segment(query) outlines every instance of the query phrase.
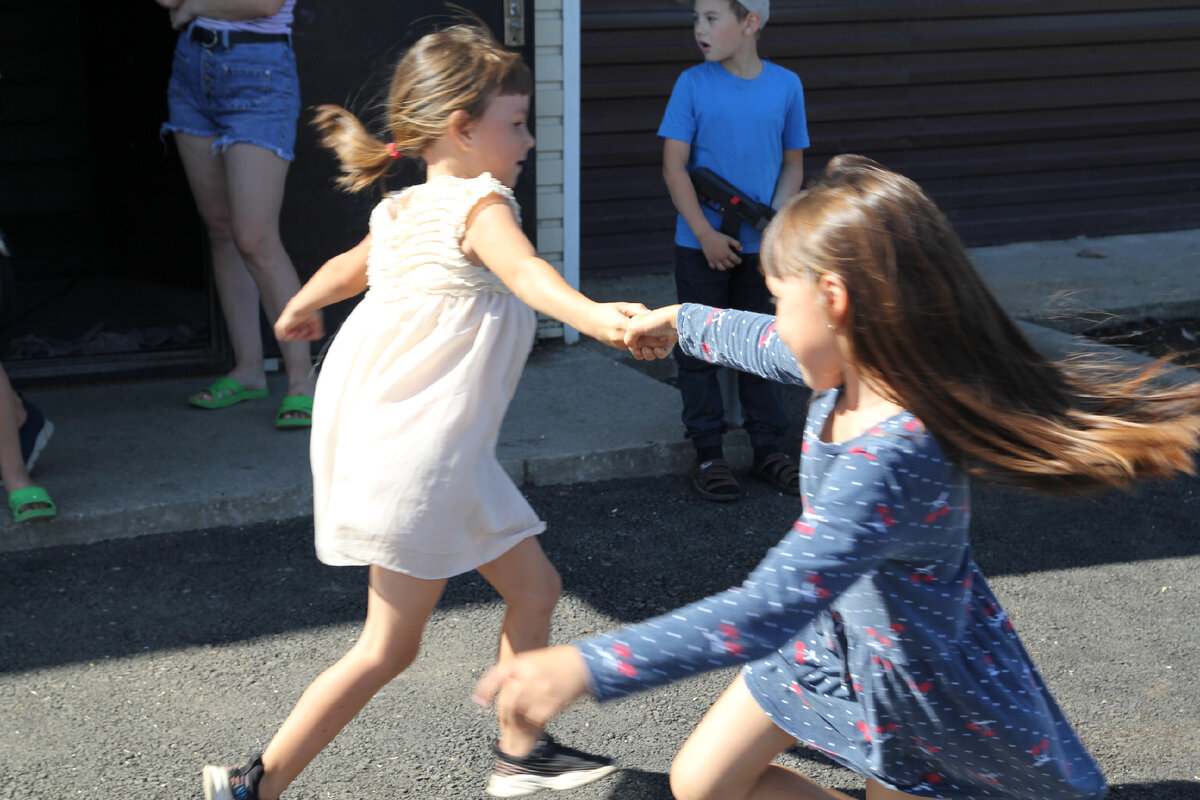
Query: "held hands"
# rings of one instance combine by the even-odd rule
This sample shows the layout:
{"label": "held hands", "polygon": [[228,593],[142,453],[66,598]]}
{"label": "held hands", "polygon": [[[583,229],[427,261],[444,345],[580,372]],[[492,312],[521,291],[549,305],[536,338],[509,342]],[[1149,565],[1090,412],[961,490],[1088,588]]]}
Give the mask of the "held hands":
{"label": "held hands", "polygon": [[671,305],[638,315],[629,322],[624,344],[637,359],[651,360],[665,358],[670,354],[672,346],[678,339],[676,323],[680,305]]}
{"label": "held hands", "polygon": [[318,340],[324,336],[323,316],[320,310],[310,311],[297,311],[289,301],[274,326],[274,334],[279,341]]}
{"label": "held hands", "polygon": [[524,730],[541,730],[556,715],[572,702],[588,693],[588,670],[581,654],[569,645],[527,651],[491,668],[476,685],[472,700],[485,708],[496,697],[496,712],[500,726]]}
{"label": "held hands", "polygon": [[[596,305],[599,316],[596,333],[592,334],[597,339],[618,349],[628,349],[637,360],[650,360],[667,358],[677,337],[674,332],[674,319],[679,306],[673,306],[670,314],[666,314],[667,308],[652,313],[641,303],[616,302]],[[642,321],[658,312],[664,312],[649,322]],[[636,337],[631,333],[634,324],[640,322]]]}
{"label": "held hands", "polygon": [[740,253],[741,249],[740,241],[715,229],[710,228],[707,232],[698,237],[704,254],[710,268],[721,271],[731,269],[741,263]]}
{"label": "held hands", "polygon": [[619,349],[624,349],[627,328],[629,319],[648,310],[642,303],[611,302],[609,303],[597,303],[592,306],[590,330],[584,332],[607,345]]}

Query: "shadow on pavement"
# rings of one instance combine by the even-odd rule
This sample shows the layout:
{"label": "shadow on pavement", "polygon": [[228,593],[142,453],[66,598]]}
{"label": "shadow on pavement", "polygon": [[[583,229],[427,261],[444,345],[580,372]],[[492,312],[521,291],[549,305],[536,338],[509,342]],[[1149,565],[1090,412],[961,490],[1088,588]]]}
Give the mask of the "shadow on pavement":
{"label": "shadow on pavement", "polygon": [[[0,673],[190,646],[207,646],[364,619],[366,568],[335,568],[320,564],[313,555],[309,517],[258,526],[169,534],[8,554],[0,566]],[[748,479],[742,501],[732,504],[706,504],[692,497],[682,476],[641,481],[622,480],[575,486],[529,488],[530,501],[549,524],[541,543],[563,576],[565,590],[620,623],[643,619],[739,583],[787,529],[798,503]],[[1200,480],[1190,478],[1142,487],[1134,495],[1108,494],[1091,499],[1063,501],[994,488],[976,487],[972,535],[978,561],[990,576],[1184,557],[1200,554]],[[496,593],[474,573],[451,580],[442,607],[496,602]]]}
{"label": "shadow on pavement", "polygon": [[1163,782],[1119,784],[1110,786],[1105,800],[1200,800],[1200,781],[1161,781]]}
{"label": "shadow on pavement", "polygon": [[606,788],[610,790],[610,797],[657,797],[668,798],[672,797],[668,775],[663,773],[627,768],[623,768],[619,773],[608,779],[610,783]]}

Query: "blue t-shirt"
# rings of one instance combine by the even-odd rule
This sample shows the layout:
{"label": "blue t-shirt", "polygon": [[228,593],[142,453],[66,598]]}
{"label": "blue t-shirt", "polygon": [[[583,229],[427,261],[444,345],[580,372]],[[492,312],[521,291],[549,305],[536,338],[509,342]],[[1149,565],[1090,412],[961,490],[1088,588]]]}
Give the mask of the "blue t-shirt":
{"label": "blue t-shirt", "polygon": [[[750,80],[735,76],[717,62],[705,62],[684,71],[676,81],[657,135],[691,144],[688,171],[705,166],[738,188],[746,196],[770,206],[783,162],[783,151],[808,148],[809,141],[801,80],[794,72],[765,60],[760,75]],[[762,233],[743,222],[739,237],[744,253],[758,253]],[[700,250],[700,243],[682,216],[677,218],[675,244]],[[704,212],[715,229],[720,227],[720,213],[703,204]]]}

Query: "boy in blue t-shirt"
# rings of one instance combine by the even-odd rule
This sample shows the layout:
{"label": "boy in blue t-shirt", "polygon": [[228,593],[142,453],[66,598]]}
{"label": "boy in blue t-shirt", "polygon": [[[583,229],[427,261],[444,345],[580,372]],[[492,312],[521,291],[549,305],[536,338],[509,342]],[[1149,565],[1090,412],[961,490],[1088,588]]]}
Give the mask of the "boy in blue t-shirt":
{"label": "boy in blue t-shirt", "polygon": [[[800,189],[803,178],[803,151],[809,144],[801,81],[794,72],[759,58],[756,37],[769,16],[769,0],[694,0],[694,33],[705,62],[683,72],[676,82],[657,134],[664,139],[663,174],[678,215],[676,227],[676,282],[679,301],[772,314],[771,298],[757,264],[761,232],[743,221],[736,239],[720,232],[721,213],[700,202],[689,175],[693,169],[706,167],[750,198],[778,209]],[[686,434],[696,448],[696,460],[688,472],[696,491],[708,501],[733,501],[741,495],[741,488],[723,457],[722,440],[727,429],[717,367],[675,349]],[[746,373],[738,373],[738,394],[754,453],[752,474],[782,491],[799,495],[799,473],[795,464],[778,446],[788,423],[777,384]]]}

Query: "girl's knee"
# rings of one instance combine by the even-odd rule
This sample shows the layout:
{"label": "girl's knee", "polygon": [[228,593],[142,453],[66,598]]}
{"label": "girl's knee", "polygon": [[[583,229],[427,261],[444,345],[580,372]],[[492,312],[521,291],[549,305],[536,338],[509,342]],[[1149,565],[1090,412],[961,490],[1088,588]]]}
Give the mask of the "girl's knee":
{"label": "girl's knee", "polygon": [[681,760],[682,753],[677,755],[671,766],[669,773],[669,782],[672,794],[675,800],[737,800],[726,796],[718,799],[715,793],[715,787],[701,777],[703,772],[686,763],[686,759]]}
{"label": "girl's knee", "polygon": [[378,644],[359,641],[358,646],[360,662],[366,670],[375,675],[381,685],[393,679],[407,669],[416,659],[419,653],[419,644],[398,643]]}
{"label": "girl's knee", "polygon": [[561,579],[556,570],[550,569],[546,574],[531,582],[518,593],[506,599],[506,604],[515,611],[527,616],[551,616],[561,596],[562,590]]}
{"label": "girl's knee", "polygon": [[234,244],[234,236],[232,227],[227,216],[216,214],[203,214],[202,218],[208,238],[214,247],[226,244]]}
{"label": "girl's knee", "polygon": [[557,570],[546,557],[535,538],[531,537],[522,541],[500,557],[480,567],[479,571],[499,593],[510,610],[523,616],[550,616],[562,593],[562,582]]}
{"label": "girl's knee", "polygon": [[277,236],[269,229],[265,229],[261,226],[249,226],[234,224],[232,232],[234,242],[238,250],[242,255],[247,267],[253,271],[268,267],[278,261],[278,254],[282,249],[282,245]]}

